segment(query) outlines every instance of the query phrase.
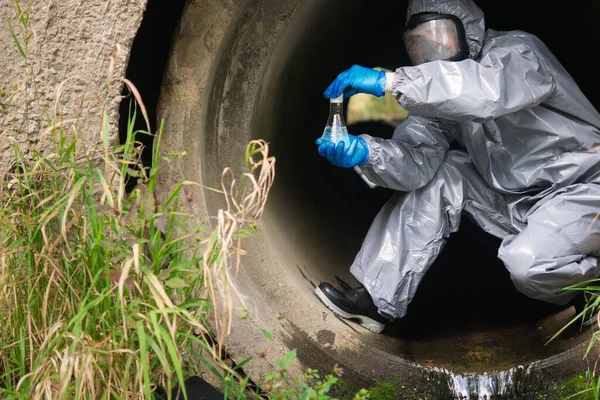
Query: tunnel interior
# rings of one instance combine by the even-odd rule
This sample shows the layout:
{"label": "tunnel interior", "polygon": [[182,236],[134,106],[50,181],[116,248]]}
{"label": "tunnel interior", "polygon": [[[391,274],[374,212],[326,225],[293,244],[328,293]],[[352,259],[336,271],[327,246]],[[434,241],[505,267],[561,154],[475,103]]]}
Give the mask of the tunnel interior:
{"label": "tunnel interior", "polygon": [[[264,228],[285,262],[277,268],[288,268],[291,276],[299,272],[304,281],[297,283],[308,296],[320,281],[353,286],[357,283],[348,270],[374,217],[394,192],[383,188],[369,189],[353,171],[334,167],[318,155],[313,141],[321,135],[328,113],[328,102],[321,94],[337,74],[354,64],[392,68],[409,64],[400,38],[406,6],[406,1],[376,1],[328,2],[307,0],[278,37],[267,66],[258,68],[265,71],[253,108],[252,137],[267,139],[277,160],[277,177],[267,207]],[[572,314],[566,309],[526,298],[514,289],[507,271],[497,257],[499,240],[482,232],[464,217],[459,232],[450,237],[441,255],[428,272],[409,308],[407,317],[390,325],[381,338],[367,337],[384,350],[421,363],[431,363],[457,370],[482,371],[525,363],[555,354],[583,339],[575,326],[549,345],[545,342]],[[600,105],[600,82],[595,77],[592,48],[596,50],[600,36],[593,32],[593,12],[582,14],[580,8],[565,8],[559,0],[522,2],[489,0],[477,2],[486,14],[486,27],[498,30],[524,30],[539,36],[559,58],[594,105]],[[142,25],[133,45],[127,77],[137,84],[143,97],[150,100],[147,105],[151,121],[156,121],[156,103],[172,36],[185,1],[179,0],[173,8],[157,0],[150,0]],[[380,122],[367,122],[349,126],[350,133],[390,137],[394,128]],[[125,133],[128,108],[123,101],[121,112],[121,133]],[[141,137],[146,146],[145,161],[149,161],[153,138]],[[203,172],[215,182],[219,179],[221,168]],[[558,315],[562,316],[542,329],[541,322]],[[141,117],[135,124],[143,130]],[[207,159],[218,155],[207,154]]]}
{"label": "tunnel interior", "polygon": [[[265,110],[257,110],[257,133],[269,132],[273,152],[278,160],[277,181],[270,201],[271,211],[276,214],[275,224],[285,224],[290,239],[307,252],[305,264],[288,267],[299,268],[313,287],[323,280],[342,286],[357,284],[348,270],[374,217],[394,192],[383,188],[369,189],[353,170],[333,167],[317,154],[314,141],[322,132],[329,110],[322,93],[337,74],[355,64],[371,67],[379,66],[390,69],[409,64],[400,37],[406,4],[402,2],[357,1],[343,6],[324,6],[310,17],[310,27],[289,34],[294,38],[285,40],[287,59],[276,61],[283,64],[276,81],[267,87],[274,99],[265,124]],[[464,216],[459,231],[451,236],[440,256],[429,270],[409,308],[407,316],[387,327],[384,334],[401,340],[402,351],[423,362],[428,360],[457,369],[474,370],[514,364],[545,357],[560,348],[560,344],[545,345],[548,332],[540,330],[540,320],[561,313],[565,308],[530,299],[515,290],[508,273],[497,256],[500,240],[482,232]],[[593,103],[598,104],[598,85],[592,77],[594,72],[581,63],[581,53],[595,45],[596,37],[578,34],[578,44],[564,40],[564,34],[546,21],[569,20],[561,8],[543,7],[541,2],[520,3],[516,14],[515,5],[504,2],[482,2],[488,27],[498,30],[526,30],[541,37],[570,71]],[[363,133],[386,138],[392,135],[394,128],[383,123],[367,122],[349,126],[349,132],[357,135]],[[464,357],[464,352],[477,352],[473,357]],[[406,343],[413,343],[408,350]]]}

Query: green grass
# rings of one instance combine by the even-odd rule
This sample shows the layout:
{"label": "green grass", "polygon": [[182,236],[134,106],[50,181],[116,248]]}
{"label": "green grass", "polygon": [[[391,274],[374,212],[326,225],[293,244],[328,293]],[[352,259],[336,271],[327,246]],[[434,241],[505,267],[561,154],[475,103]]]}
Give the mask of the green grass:
{"label": "green grass", "polygon": [[[600,338],[600,332],[597,328],[590,330],[590,339],[586,350],[583,356],[591,366],[585,374],[574,377],[563,385],[563,393],[566,399],[600,399],[600,379],[597,368],[598,363],[598,359],[593,359],[589,357],[597,352],[598,339]],[[550,342],[556,338],[572,325],[582,327],[583,322],[588,319],[591,315],[598,315],[600,308],[600,278],[582,282],[564,288],[563,290],[575,291],[584,296],[586,303],[584,309],[575,315],[569,322],[550,338],[548,342]],[[594,322],[594,326],[600,326],[600,320]]]}
{"label": "green grass", "polygon": [[[105,147],[102,157],[90,158],[78,152],[77,140],[57,129],[54,150],[28,158],[16,146],[14,169],[0,178],[0,333],[0,398],[149,398],[158,384],[168,391],[195,370],[188,356],[196,345],[208,355],[210,362],[219,362],[218,350],[208,345],[216,335],[226,335],[228,331],[216,332],[207,322],[213,307],[214,290],[218,284],[230,285],[228,274],[220,268],[234,252],[239,240],[224,238],[221,231],[204,232],[202,224],[192,225],[193,218],[178,211],[182,193],[193,182],[185,182],[178,186],[165,204],[157,204],[153,197],[158,170],[140,166],[141,148],[130,125],[124,145]],[[255,221],[254,214],[264,206],[266,194],[241,203],[243,208],[231,212],[234,217],[220,225],[238,233]],[[248,148],[247,171],[259,181],[271,164],[265,158],[256,163],[252,159],[265,154],[263,142],[254,142]],[[129,194],[124,190],[127,173],[138,176],[138,186]],[[225,327],[227,318],[217,317]],[[256,183],[256,189],[269,189]],[[158,145],[153,159],[158,157]]]}
{"label": "green grass", "polygon": [[561,394],[563,395],[565,399],[573,399],[582,400],[593,399],[595,398],[588,384],[588,380],[585,375],[581,374],[575,376],[563,384],[560,389]]}

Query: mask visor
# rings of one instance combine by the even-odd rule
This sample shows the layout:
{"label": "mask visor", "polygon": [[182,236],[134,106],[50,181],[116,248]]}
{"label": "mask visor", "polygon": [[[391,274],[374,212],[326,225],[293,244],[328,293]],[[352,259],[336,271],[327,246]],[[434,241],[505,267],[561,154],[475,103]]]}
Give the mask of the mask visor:
{"label": "mask visor", "polygon": [[427,62],[439,60],[454,60],[462,54],[463,50],[461,49],[459,33],[455,22],[452,19],[442,18],[424,22],[405,32],[403,38],[408,55],[413,65],[418,65]]}

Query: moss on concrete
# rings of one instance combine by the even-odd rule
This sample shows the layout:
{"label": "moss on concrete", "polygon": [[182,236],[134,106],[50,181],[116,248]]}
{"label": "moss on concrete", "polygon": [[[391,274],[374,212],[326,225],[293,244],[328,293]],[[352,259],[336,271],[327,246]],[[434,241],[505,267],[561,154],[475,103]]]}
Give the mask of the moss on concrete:
{"label": "moss on concrete", "polygon": [[591,390],[586,392],[587,389],[589,388],[585,374],[580,374],[573,377],[569,380],[563,383],[560,389],[561,395],[565,397],[579,400],[582,399],[593,399],[594,397]]}
{"label": "moss on concrete", "polygon": [[371,395],[368,397],[372,400],[397,400],[399,397],[399,388],[398,386],[388,382],[379,382],[377,385],[369,389],[369,394]]}
{"label": "moss on concrete", "polygon": [[[557,383],[551,386],[546,393],[542,393],[532,394],[536,400],[563,400],[567,399],[582,400],[591,400],[595,398],[589,386],[585,374],[579,374],[561,384]],[[435,395],[430,397],[426,394],[417,392],[415,388],[389,382],[380,382],[369,388],[369,400],[425,400],[437,398]],[[337,397],[342,400],[349,399],[353,399],[353,397]],[[350,388],[351,383],[345,382],[346,387]],[[355,393],[350,389],[347,393]]]}
{"label": "moss on concrete", "polygon": [[369,388],[369,400],[431,400],[439,398],[439,394],[426,394],[419,391],[414,387],[388,382],[378,382],[376,385]]}
{"label": "moss on concrete", "polygon": [[328,394],[334,398],[342,400],[353,400],[356,393],[362,388],[358,386],[354,383],[349,380],[345,379],[340,379],[331,390]]}

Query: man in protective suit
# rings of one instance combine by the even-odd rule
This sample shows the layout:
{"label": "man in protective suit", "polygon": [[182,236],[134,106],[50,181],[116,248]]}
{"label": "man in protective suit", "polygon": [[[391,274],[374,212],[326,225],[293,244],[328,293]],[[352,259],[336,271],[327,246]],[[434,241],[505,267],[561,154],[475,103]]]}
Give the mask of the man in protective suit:
{"label": "man in protective suit", "polygon": [[[317,296],[331,309],[342,318],[358,318],[363,326],[379,333],[390,319],[403,317],[421,281],[451,233],[457,231],[463,212],[484,230],[502,240],[498,255],[509,271],[516,288],[529,297],[564,306],[573,301],[578,292],[562,288],[599,277],[600,224],[594,220],[600,209],[600,116],[556,58],[538,38],[522,31],[500,32],[485,29],[483,12],[470,0],[410,0],[403,40],[413,66],[402,67],[391,73],[355,66],[341,73],[324,93],[327,98],[365,93],[381,97],[388,90],[410,114],[389,140],[363,135],[350,137],[350,146],[317,140],[319,153],[336,166],[349,168],[357,165],[372,183],[398,191],[376,217],[350,270],[362,286],[351,290],[339,290],[325,282],[316,289]],[[450,143],[456,143],[462,150],[449,150]]]}

